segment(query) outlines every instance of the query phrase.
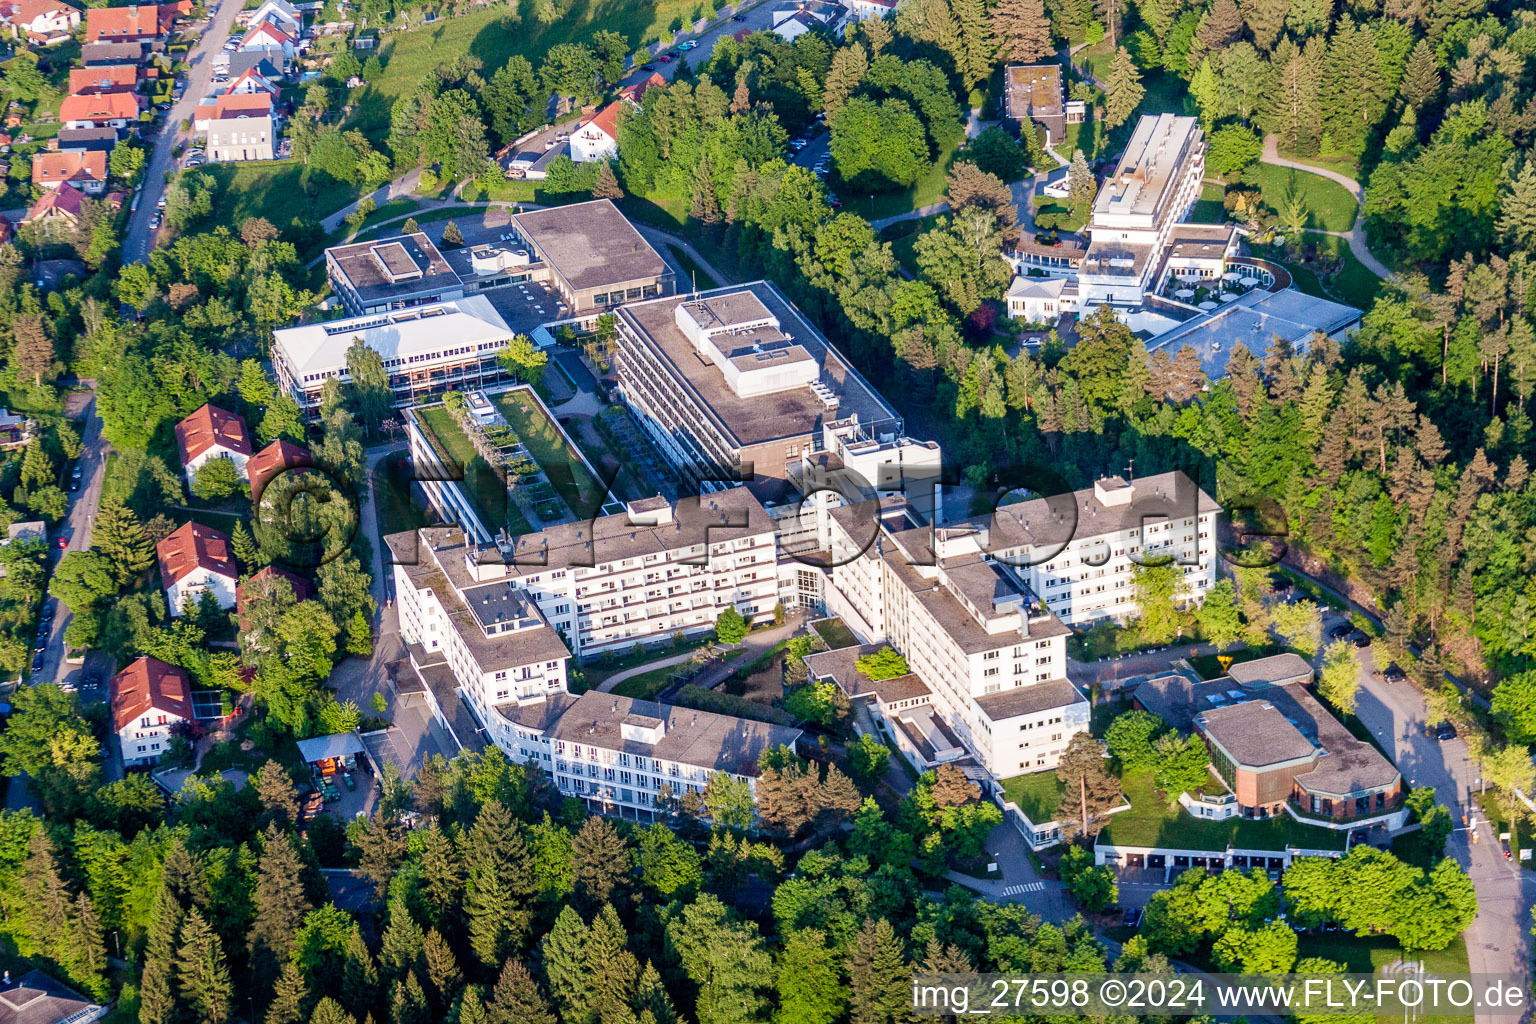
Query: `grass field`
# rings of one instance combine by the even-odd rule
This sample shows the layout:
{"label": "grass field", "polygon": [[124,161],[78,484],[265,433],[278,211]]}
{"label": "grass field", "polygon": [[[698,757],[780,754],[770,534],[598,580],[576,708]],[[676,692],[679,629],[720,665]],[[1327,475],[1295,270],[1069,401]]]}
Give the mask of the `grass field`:
{"label": "grass field", "polygon": [[[1458,937],[1444,950],[1408,954],[1389,936],[1359,936],[1341,932],[1298,935],[1298,958],[1320,957],[1342,964],[1347,973],[1375,974],[1388,965],[1407,956],[1423,962],[1426,971],[1432,976],[1463,975],[1469,973],[1469,961],[1464,937]],[[1436,1016],[1436,1024],[1470,1024],[1474,1019],[1471,1014],[1459,1016]],[[1394,1015],[1376,1018],[1384,1024],[1402,1019]]]}
{"label": "grass field", "polygon": [[1065,787],[1054,771],[1047,771],[1013,777],[1002,781],[1005,798],[1018,806],[1034,825],[1041,825],[1055,818]]}
{"label": "grass field", "polygon": [[672,258],[683,271],[683,279],[689,282],[690,288],[701,287],[706,288],[719,286],[726,283],[715,279],[714,275],[699,265],[690,255],[677,245],[668,245],[667,248]]}
{"label": "grass field", "polygon": [[1267,164],[1256,166],[1263,202],[1277,212],[1292,194],[1299,194],[1305,202],[1308,212],[1308,227],[1331,231],[1346,232],[1353,226],[1358,206],[1352,194],[1338,183],[1311,173]]}
{"label": "grass field", "polygon": [[858,639],[839,618],[817,620],[812,626],[827,644],[829,649],[834,650],[858,645]]}
{"label": "grass field", "polygon": [[1045,196],[1034,196],[1032,200],[1035,210],[1035,222],[1038,227],[1045,230],[1054,229],[1071,232],[1080,231],[1085,226],[1088,209],[1086,203],[1076,212],[1068,202]]}
{"label": "grass field", "polygon": [[564,19],[546,27],[526,12],[530,5],[495,5],[380,38],[379,55],[384,63],[384,74],[374,83],[354,94],[357,110],[347,127],[359,127],[371,135],[381,135],[388,130],[390,107],[396,99],[423,85],[438,65],[467,54],[483,62],[482,74],[487,80],[514,55],[527,57],[537,70],[548,49],[560,44],[585,42],[599,28],[624,34],[632,51],[647,41],[656,40],[663,31],[675,31],[703,14],[704,6],[695,0],[579,0]]}
{"label": "grass field", "polygon": [[915,259],[915,244],[919,235],[935,226],[939,220],[948,214],[937,214],[926,217],[902,221],[889,225],[880,232],[880,240],[890,242],[894,258],[916,276],[918,269]]}
{"label": "grass field", "polygon": [[321,172],[314,171],[295,160],[267,162],[219,163],[207,165],[199,170],[213,176],[219,184],[212,215],[213,222],[237,230],[244,219],[262,216],[281,230],[297,216],[319,220],[358,198],[358,187],[334,179]]}
{"label": "grass field", "polygon": [[1225,851],[1229,845],[1241,849],[1280,851],[1291,845],[1306,849],[1343,850],[1347,836],[1346,832],[1303,825],[1286,815],[1260,821],[1236,818],[1218,822],[1194,817],[1176,803],[1170,808],[1167,799],[1156,789],[1150,771],[1127,776],[1122,781],[1124,794],[1131,804],[1130,809],[1111,816],[1100,835],[1100,842],[1117,845],[1198,850]]}
{"label": "grass field", "polygon": [[[1215,679],[1225,674],[1226,670],[1222,668],[1217,654],[1209,654],[1192,657],[1188,659],[1190,666],[1205,680]],[[1269,645],[1237,651],[1229,651],[1219,657],[1231,657],[1231,664],[1238,664],[1281,653],[1283,649],[1276,645]]]}
{"label": "grass field", "polygon": [[372,474],[373,496],[380,535],[416,529],[428,523],[427,513],[412,500],[410,483],[412,471],[408,454],[402,452],[379,461]]}
{"label": "grass field", "polygon": [[1196,202],[1189,219],[1194,223],[1219,224],[1225,220],[1224,196],[1225,191],[1222,186],[1207,183],[1203,185],[1201,196]]}
{"label": "grass field", "polygon": [[601,485],[566,443],[558,428],[523,391],[510,391],[492,397],[493,402],[550,480],[562,499],[578,518],[588,518],[596,514],[604,498]]}
{"label": "grass field", "polygon": [[623,680],[614,686],[611,692],[617,695],[638,699],[654,699],[669,683],[678,674],[688,670],[690,664],[686,661],[677,664],[669,665],[647,671]]}

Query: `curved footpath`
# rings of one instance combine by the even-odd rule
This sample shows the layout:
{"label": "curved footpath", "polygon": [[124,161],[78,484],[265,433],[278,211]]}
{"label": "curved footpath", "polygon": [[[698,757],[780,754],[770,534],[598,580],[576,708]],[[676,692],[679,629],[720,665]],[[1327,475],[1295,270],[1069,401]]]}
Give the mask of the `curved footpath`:
{"label": "curved footpath", "polygon": [[1344,237],[1356,259],[1383,281],[1395,280],[1395,274],[1372,254],[1367,243],[1364,232],[1363,189],[1357,180],[1335,171],[1286,159],[1278,155],[1278,140],[1276,135],[1270,134],[1264,138],[1261,162],[1272,165],[1318,175],[1339,184],[1348,190],[1357,202],[1356,218],[1350,232],[1323,231],[1319,229],[1311,229],[1321,233]]}

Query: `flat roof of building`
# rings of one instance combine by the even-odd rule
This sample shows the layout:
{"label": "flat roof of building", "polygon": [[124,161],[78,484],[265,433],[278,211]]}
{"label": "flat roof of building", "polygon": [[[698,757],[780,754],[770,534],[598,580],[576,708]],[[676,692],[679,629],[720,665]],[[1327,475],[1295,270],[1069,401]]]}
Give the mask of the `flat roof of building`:
{"label": "flat roof of building", "polygon": [[425,232],[415,232],[371,241],[332,247],[326,250],[328,260],[363,301],[368,302],[462,285],[460,278]]}
{"label": "flat roof of building", "polygon": [[544,261],[576,290],[610,287],[665,276],[670,272],[666,263],[609,199],[601,199],[513,215],[512,219],[520,231],[538,250]]}
{"label": "flat roof of building", "polygon": [[[592,746],[746,776],[758,776],[758,759],[763,753],[783,745],[792,748],[802,731],[794,728],[588,690],[560,715],[550,732],[554,740]],[[622,728],[627,718],[633,726],[636,716],[661,721],[664,731],[654,744],[623,737]]]}
{"label": "flat roof of building", "polygon": [[1242,767],[1259,769],[1312,757],[1315,749],[1311,741],[1301,734],[1272,703],[1257,698],[1201,712],[1194,720],[1203,732],[1223,749]]}
{"label": "flat roof of building", "polygon": [[1080,539],[1113,534],[1142,526],[1145,520],[1187,518],[1201,513],[1220,512],[1218,503],[1181,470],[1143,477],[1128,482],[1120,480],[1133,491],[1128,503],[1106,506],[1094,486],[1045,498],[1032,498],[999,506],[991,515],[978,517],[970,522],[989,528],[989,549],[999,551],[1024,546],[1058,546]]}
{"label": "flat roof of building", "polygon": [[848,647],[811,654],[804,659],[807,669],[819,679],[833,679],[851,700],[872,695],[881,705],[928,696],[931,691],[918,675],[912,673],[881,680],[872,680],[857,668],[858,659],[891,646],[885,643]]}
{"label": "flat roof of building", "polygon": [[310,374],[337,372],[346,366],[346,351],[357,337],[381,356],[388,371],[414,356],[441,352],[450,341],[463,348],[498,347],[514,334],[485,295],[475,295],[437,303],[332,321],[325,321],[274,331],[274,349],[280,351],[299,383]]}
{"label": "flat roof of building", "polygon": [[[693,295],[677,295],[625,305],[618,310],[621,322],[656,354],[684,390],[692,393],[725,435],[739,447],[817,433],[825,422],[857,415],[863,428],[877,427],[879,433],[900,433],[901,419],[894,410],[771,283],[761,281]],[[839,400],[832,411],[807,386],[747,397],[737,395],[717,366],[701,357],[676,323],[674,314],[679,304],[744,292],[748,292],[778,319],[781,331],[796,342],[819,366],[819,382]]]}
{"label": "flat roof of building", "polygon": [[1257,287],[1236,299],[1177,326],[1147,341],[1148,352],[1167,347],[1170,355],[1189,345],[1200,356],[1204,373],[1214,379],[1223,376],[1234,345],[1241,344],[1262,359],[1278,334],[1295,345],[1305,346],[1317,331],[1331,336],[1359,322],[1363,314],[1356,308],[1289,289],[1274,292]]}
{"label": "flat roof of building", "polygon": [[1025,685],[976,698],[975,702],[982,712],[993,722],[1029,715],[1086,702],[1084,695],[1067,679],[1059,678]]}
{"label": "flat roof of building", "polygon": [[1141,116],[1113,176],[1104,182],[1095,199],[1092,217],[1096,221],[1105,216],[1161,216],[1177,185],[1178,173],[1193,143],[1202,135],[1197,118],[1165,113]]}
{"label": "flat roof of building", "polygon": [[1064,110],[1061,70],[1058,64],[1010,65],[1005,68],[1006,101],[1009,116],[1020,120],[1026,117],[1044,117],[1061,115]]}

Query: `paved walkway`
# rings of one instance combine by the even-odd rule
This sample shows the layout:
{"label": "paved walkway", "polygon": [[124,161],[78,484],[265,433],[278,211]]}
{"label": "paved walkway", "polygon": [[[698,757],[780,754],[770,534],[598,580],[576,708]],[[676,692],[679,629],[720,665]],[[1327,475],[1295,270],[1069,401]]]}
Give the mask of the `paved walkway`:
{"label": "paved walkway", "polygon": [[630,678],[661,668],[684,663],[690,660],[694,655],[696,651],[689,651],[681,654],[665,657],[623,670],[604,680],[596,689],[600,692],[611,692],[616,685]]}
{"label": "paved walkway", "polygon": [[1335,182],[1346,188],[1355,199],[1359,208],[1350,232],[1318,231],[1347,239],[1351,252],[1371,272],[1385,281],[1395,280],[1395,274],[1372,254],[1365,238],[1363,208],[1363,189],[1357,180],[1335,171],[1282,158],[1278,152],[1278,137],[1272,134],[1264,138],[1261,162],[1273,165],[1315,174]]}
{"label": "paved walkway", "polygon": [[321,226],[326,233],[337,231],[345,222],[346,218],[356,211],[364,199],[371,199],[380,207],[394,198],[413,195],[419,185],[422,168],[415,168],[370,192],[322,219]]}

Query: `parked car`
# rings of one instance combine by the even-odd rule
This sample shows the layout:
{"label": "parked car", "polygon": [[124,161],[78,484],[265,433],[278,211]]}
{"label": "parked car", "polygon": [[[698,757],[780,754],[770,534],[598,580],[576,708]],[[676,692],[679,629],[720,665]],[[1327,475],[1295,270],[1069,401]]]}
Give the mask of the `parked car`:
{"label": "parked car", "polygon": [[1123,920],[1124,927],[1134,927],[1137,919],[1137,912],[1135,908],[1128,908],[1124,911]]}
{"label": "parked car", "polygon": [[1366,648],[1370,646],[1371,642],[1371,638],[1366,634],[1362,632],[1358,632],[1351,637],[1351,641],[1356,648]]}
{"label": "parked car", "polygon": [[1384,670],[1383,675],[1384,680],[1390,683],[1400,682],[1406,679],[1406,673],[1398,665],[1390,665]]}
{"label": "parked car", "polygon": [[43,656],[39,654],[34,657],[31,670],[35,673],[41,672],[43,667]]}
{"label": "parked car", "polygon": [[744,22],[748,19],[742,15],[735,15],[730,19],[734,22]]}
{"label": "parked car", "polygon": [[695,40],[689,40],[678,45],[678,50],[687,51],[694,49],[700,44]]}
{"label": "parked car", "polygon": [[1282,575],[1273,575],[1269,579],[1270,588],[1277,593],[1285,593],[1290,591],[1293,587],[1293,583],[1289,578]]}
{"label": "parked car", "polygon": [[[149,226],[151,230],[156,230],[160,227],[162,220],[162,215],[158,212],[153,215]],[[188,166],[195,166],[189,162]]]}
{"label": "parked car", "polygon": [[669,53],[661,55],[658,59],[660,63],[667,64],[674,62],[677,58],[676,54]]}
{"label": "parked car", "polygon": [[1424,735],[1442,742],[1457,737],[1457,732],[1453,724],[1449,722],[1442,722],[1432,726],[1426,722],[1423,728]]}
{"label": "parked car", "polygon": [[1354,632],[1355,627],[1351,624],[1347,623],[1343,623],[1330,630],[1329,635],[1332,639],[1340,639],[1345,637]]}
{"label": "parked car", "polygon": [[61,534],[56,541],[56,546],[61,549],[67,548],[69,538],[67,534]]}
{"label": "parked car", "polygon": [[641,66],[641,70],[651,71],[655,70],[655,65],[651,63],[647,63],[642,65]]}

